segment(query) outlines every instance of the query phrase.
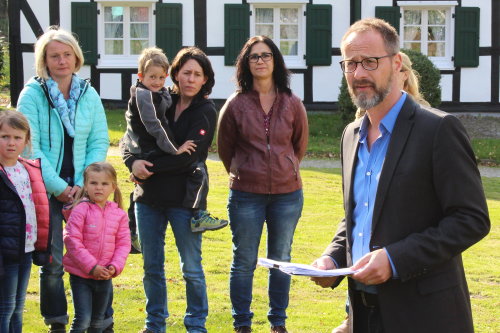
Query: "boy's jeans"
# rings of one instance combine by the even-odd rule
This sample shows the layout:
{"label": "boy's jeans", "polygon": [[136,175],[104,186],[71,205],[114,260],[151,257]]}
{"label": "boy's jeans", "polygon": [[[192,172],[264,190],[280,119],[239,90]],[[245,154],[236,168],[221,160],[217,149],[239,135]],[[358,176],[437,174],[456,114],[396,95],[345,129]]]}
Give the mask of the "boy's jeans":
{"label": "boy's jeans", "polygon": [[170,222],[179,254],[181,268],[186,285],[187,308],[184,318],[184,325],[189,333],[206,333],[205,323],[208,312],[208,305],[205,278],[201,262],[201,250],[202,238],[201,234],[191,232],[190,221],[193,211],[183,208],[155,208],[143,203],[135,202],[135,211],[144,264],[144,275],[143,282],[147,300],[146,307],[147,314],[146,327],[153,332],[166,332],[166,319],[168,315],[165,270],[165,256],[164,249],[167,224]]}
{"label": "boy's jeans", "polygon": [[9,264],[4,265],[5,275],[0,280],[0,332],[13,333],[22,333],[22,322],[25,299],[27,289],[30,276],[32,261],[32,252],[30,252],[21,257],[21,263]]}
{"label": "boy's jeans", "polygon": [[88,329],[87,333],[101,333],[105,327],[104,319],[107,307],[112,294],[112,280],[96,280],[83,278],[70,273],[70,281],[75,311],[75,315],[71,327],[70,333],[84,333]]}
{"label": "boy's jeans", "polygon": [[[234,327],[251,326],[253,313],[250,309],[252,298],[252,287],[254,272],[256,267],[259,245],[265,221],[267,225],[267,258],[280,261],[290,261],[291,246],[295,229],[302,212],[303,202],[303,191],[299,190],[290,193],[280,194],[257,194],[239,191],[231,190],[229,195],[228,208],[233,245],[233,260],[230,273],[230,296],[232,304],[233,323]],[[289,300],[290,276],[276,269],[270,269],[268,289],[270,308],[268,314],[268,319],[272,326],[285,326],[286,310]]]}

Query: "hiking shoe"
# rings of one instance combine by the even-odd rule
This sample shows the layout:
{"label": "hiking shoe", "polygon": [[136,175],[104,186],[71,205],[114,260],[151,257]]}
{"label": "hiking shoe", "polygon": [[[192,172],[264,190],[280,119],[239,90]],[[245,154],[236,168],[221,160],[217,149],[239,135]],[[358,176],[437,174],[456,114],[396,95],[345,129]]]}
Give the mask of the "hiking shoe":
{"label": "hiking shoe", "polygon": [[55,323],[51,324],[48,332],[51,333],[66,333],[66,329],[64,324],[58,323]]}
{"label": "hiking shoe", "polygon": [[236,327],[234,328],[234,332],[241,333],[251,333],[252,331],[251,327],[247,326],[239,326],[241,327]]}
{"label": "hiking shoe", "polygon": [[141,245],[137,234],[131,234],[131,247],[130,254],[140,254],[141,252]]}
{"label": "hiking shoe", "polygon": [[270,332],[271,333],[288,333],[288,332],[285,327],[286,326],[272,326]]}
{"label": "hiking shoe", "polygon": [[191,220],[191,231],[196,233],[205,231],[210,230],[216,230],[220,229],[224,227],[228,224],[228,221],[211,216],[211,215],[208,211],[200,210],[198,214],[198,218],[192,217]]}

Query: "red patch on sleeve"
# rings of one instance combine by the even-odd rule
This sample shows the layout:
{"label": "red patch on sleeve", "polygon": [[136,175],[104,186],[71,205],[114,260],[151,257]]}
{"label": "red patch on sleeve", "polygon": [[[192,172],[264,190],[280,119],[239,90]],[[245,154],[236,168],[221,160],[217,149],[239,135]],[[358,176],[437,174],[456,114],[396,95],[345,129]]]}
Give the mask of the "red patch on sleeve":
{"label": "red patch on sleeve", "polygon": [[199,134],[201,135],[205,135],[206,133],[207,132],[203,129],[200,129]]}

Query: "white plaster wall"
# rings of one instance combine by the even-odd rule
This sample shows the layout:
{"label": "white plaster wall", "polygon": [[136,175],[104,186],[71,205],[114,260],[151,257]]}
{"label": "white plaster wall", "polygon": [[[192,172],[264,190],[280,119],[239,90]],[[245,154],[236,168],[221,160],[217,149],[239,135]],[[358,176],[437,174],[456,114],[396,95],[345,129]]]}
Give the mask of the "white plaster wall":
{"label": "white plaster wall", "polygon": [[342,76],[342,72],[338,63],[342,58],[339,56],[332,56],[332,66],[326,67],[321,66],[313,68],[313,102],[334,102],[338,101],[339,89],[341,82]]}
{"label": "white plaster wall", "polygon": [[304,98],[304,75],[300,73],[296,74],[292,74],[291,76],[290,83],[290,87],[294,94],[297,95],[302,101]]}
{"label": "white plaster wall", "polygon": [[445,102],[446,101],[452,101],[453,79],[453,75],[441,75],[440,85],[441,87],[441,101]]}
{"label": "white plaster wall", "polygon": [[325,4],[332,4],[332,48],[339,48],[342,37],[350,25],[350,8],[349,1],[324,1]]}
{"label": "white plaster wall", "polygon": [[207,47],[224,47],[224,4],[241,4],[241,0],[207,0]]}
{"label": "white plaster wall", "polygon": [[22,57],[23,65],[23,80],[25,84],[31,77],[35,76],[34,55],[34,53],[23,52]]}
{"label": "white plaster wall", "polygon": [[489,102],[491,98],[491,56],[483,56],[479,58],[479,67],[475,68],[461,68],[460,102]]}
{"label": "white plaster wall", "polygon": [[[49,0],[28,0],[28,3],[32,10],[36,18],[44,31],[46,30],[49,25]],[[21,39],[22,43],[36,43],[36,37],[28,23],[25,17],[23,12],[21,12]]]}
{"label": "white plaster wall", "polygon": [[85,65],[83,66],[82,66],[77,74],[78,74],[78,76],[84,79],[90,79],[91,77],[91,71],[90,66]]}
{"label": "white plaster wall", "polygon": [[491,5],[492,1],[488,0],[462,0],[462,7],[480,7],[480,46],[482,47],[491,46]]}
{"label": "white plaster wall", "polygon": [[361,17],[361,18],[374,17],[375,17],[375,7],[380,6],[392,6],[394,1],[390,0],[369,0],[371,1],[362,0]]}
{"label": "white plaster wall", "polygon": [[235,77],[235,66],[224,66],[224,56],[212,56],[209,57],[213,67],[215,74],[215,86],[213,87],[212,94],[209,96],[214,99],[226,99],[236,90]]}
{"label": "white plaster wall", "polygon": [[[190,46],[194,45],[194,28],[195,24],[194,19],[194,1],[190,0],[177,0],[172,2],[183,4],[182,5],[182,46]],[[166,1],[169,2],[171,1]]]}
{"label": "white plaster wall", "polygon": [[118,100],[122,99],[121,89],[122,85],[121,78],[121,74],[117,73],[100,73],[100,97],[103,99]]}

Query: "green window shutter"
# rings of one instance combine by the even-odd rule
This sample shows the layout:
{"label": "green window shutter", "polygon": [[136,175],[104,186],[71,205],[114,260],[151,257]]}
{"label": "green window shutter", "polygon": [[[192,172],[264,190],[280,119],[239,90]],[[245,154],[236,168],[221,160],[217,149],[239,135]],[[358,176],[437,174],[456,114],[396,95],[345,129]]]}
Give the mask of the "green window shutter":
{"label": "green window shutter", "polygon": [[354,17],[353,17],[355,21],[360,20],[361,18],[361,0],[355,0],[353,4],[353,11]]}
{"label": "green window shutter", "polygon": [[332,5],[314,5],[308,4],[307,8],[306,45],[306,63],[308,66],[319,65],[331,65],[332,61]]}
{"label": "green window shutter", "polygon": [[400,28],[400,8],[396,6],[394,7],[382,6],[378,6],[376,7],[375,8],[375,15],[376,17],[384,20],[391,24],[396,30],[399,34]]}
{"label": "green window shutter", "polygon": [[71,2],[71,29],[73,33],[77,35],[81,47],[84,55],[85,64],[97,64],[98,55],[97,54],[97,2],[91,2],[85,3],[81,2]]}
{"label": "green window shutter", "polygon": [[224,4],[224,22],[225,36],[224,47],[225,65],[230,66],[235,65],[235,61],[240,52],[242,47],[249,37],[250,21],[250,12],[248,4]]}
{"label": "green window shutter", "polygon": [[182,4],[176,3],[156,3],[156,45],[161,48],[170,60],[174,58],[178,52],[182,47]]}
{"label": "green window shutter", "polygon": [[480,8],[474,7],[456,7],[455,12],[455,41],[454,64],[458,67],[478,67],[479,63],[479,46]]}

